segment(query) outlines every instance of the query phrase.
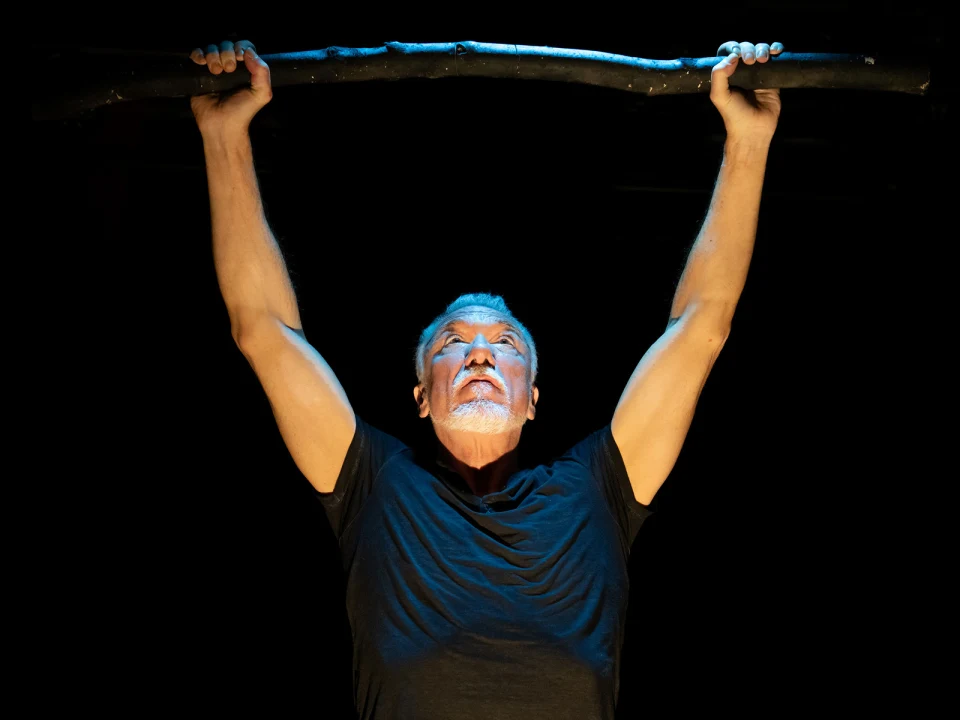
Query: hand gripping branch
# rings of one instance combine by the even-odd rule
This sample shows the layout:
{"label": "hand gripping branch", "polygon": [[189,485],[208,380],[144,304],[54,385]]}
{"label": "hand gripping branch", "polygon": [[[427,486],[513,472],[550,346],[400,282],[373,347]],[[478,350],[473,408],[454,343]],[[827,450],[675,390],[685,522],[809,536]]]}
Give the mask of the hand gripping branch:
{"label": "hand gripping branch", "polygon": [[[273,88],[297,85],[423,78],[479,77],[579,83],[650,95],[709,92],[712,67],[721,60],[716,57],[655,60],[584,50],[464,41],[460,42],[415,44],[392,42],[373,48],[330,47],[326,49],[261,56],[270,65]],[[880,62],[866,55],[793,53],[783,52],[764,63],[740,64],[731,84],[745,89],[772,88],[821,88],[854,89],[923,94],[929,85],[929,68],[900,62]],[[89,85],[34,106],[34,118],[67,117],[108,104],[159,97],[168,98],[226,91],[247,84],[250,76],[242,70],[213,76],[205,66],[195,65],[184,53],[184,57],[164,57],[147,69],[129,70],[121,76],[94,78]]]}

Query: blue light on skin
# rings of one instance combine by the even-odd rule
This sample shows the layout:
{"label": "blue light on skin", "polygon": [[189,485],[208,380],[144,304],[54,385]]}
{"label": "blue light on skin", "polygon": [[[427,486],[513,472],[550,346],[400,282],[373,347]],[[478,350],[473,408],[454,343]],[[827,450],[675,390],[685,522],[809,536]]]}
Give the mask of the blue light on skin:
{"label": "blue light on skin", "polygon": [[[420,418],[431,417],[437,438],[461,467],[454,468],[470,483],[471,469],[485,468],[515,450],[520,438],[523,422],[534,419],[539,390],[533,382],[530,352],[521,332],[506,318],[488,308],[474,306],[463,308],[452,314],[435,334],[429,346],[425,360],[426,386],[419,384],[414,388],[414,397],[418,404]],[[501,432],[473,432],[449,428],[450,415],[461,405],[479,399],[502,406],[513,419]],[[492,371],[501,383],[472,383],[455,389],[466,373],[472,371]]]}

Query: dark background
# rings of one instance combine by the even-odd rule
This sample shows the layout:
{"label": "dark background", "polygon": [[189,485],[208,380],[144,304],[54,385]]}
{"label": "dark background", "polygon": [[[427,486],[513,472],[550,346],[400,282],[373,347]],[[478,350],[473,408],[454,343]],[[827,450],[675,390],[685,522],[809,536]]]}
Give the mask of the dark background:
{"label": "dark background", "polygon": [[[930,472],[908,449],[922,433],[917,389],[936,371],[941,336],[924,328],[926,288],[950,191],[944,162],[956,85],[946,74],[944,22],[921,4],[741,3],[735,9],[639,8],[601,26],[574,19],[526,24],[491,17],[441,26],[356,15],[242,17],[228,8],[193,23],[145,21],[107,28],[89,17],[70,18],[33,38],[34,99],[149,52],[180,51],[225,39],[253,39],[261,54],[327,47],[468,39],[594,49],[652,58],[712,55],[724,40],[781,41],[791,51],[871,53],[882,60],[909,57],[933,67],[933,83],[927,96],[831,90],[784,90],[780,124],[769,155],[755,255],[730,338],[706,386],[684,449],[632,551],[630,604],[617,717],[666,716],[701,707],[795,707],[836,692],[848,703],[891,700],[883,671],[905,633],[900,601],[923,580],[937,525],[922,520]],[[51,689],[70,681],[75,702],[146,708],[270,709],[269,713],[351,717],[351,651],[338,549],[319,503],[289,457],[258,382],[233,343],[214,272],[202,145],[186,98],[114,105],[76,118],[33,122],[34,238],[52,348],[37,364],[49,381],[35,418],[50,439],[37,461],[53,477],[44,485],[42,546],[50,549],[40,573],[53,589],[35,596],[51,641]],[[500,293],[537,339],[541,364],[539,417],[524,430],[524,459],[543,462],[608,421],[632,368],[665,327],[675,283],[705,214],[722,155],[723,125],[707,95],[652,97],[574,85],[473,79],[282,88],[254,122],[251,133],[266,212],[294,276],[306,334],[335,370],[360,417],[412,444],[422,445],[431,431],[414,413],[412,355],[419,330],[463,291]]]}

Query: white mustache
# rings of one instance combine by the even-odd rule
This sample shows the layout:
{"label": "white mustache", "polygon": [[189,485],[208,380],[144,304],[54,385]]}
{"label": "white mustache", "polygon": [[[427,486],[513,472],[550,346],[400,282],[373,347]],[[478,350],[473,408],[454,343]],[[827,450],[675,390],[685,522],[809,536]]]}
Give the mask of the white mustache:
{"label": "white mustache", "polygon": [[472,380],[479,379],[487,380],[497,386],[501,391],[505,393],[506,389],[504,381],[491,368],[485,367],[480,369],[466,369],[461,371],[455,379],[454,386],[454,392],[458,391],[469,382]]}

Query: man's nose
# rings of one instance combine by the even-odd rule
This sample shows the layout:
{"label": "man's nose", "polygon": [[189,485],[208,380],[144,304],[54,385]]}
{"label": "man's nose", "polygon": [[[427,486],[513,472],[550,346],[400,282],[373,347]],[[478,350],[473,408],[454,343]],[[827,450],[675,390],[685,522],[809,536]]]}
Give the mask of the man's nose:
{"label": "man's nose", "polygon": [[487,365],[491,367],[495,367],[496,363],[492,347],[482,334],[477,334],[472,342],[467,349],[467,354],[464,363],[465,367]]}

